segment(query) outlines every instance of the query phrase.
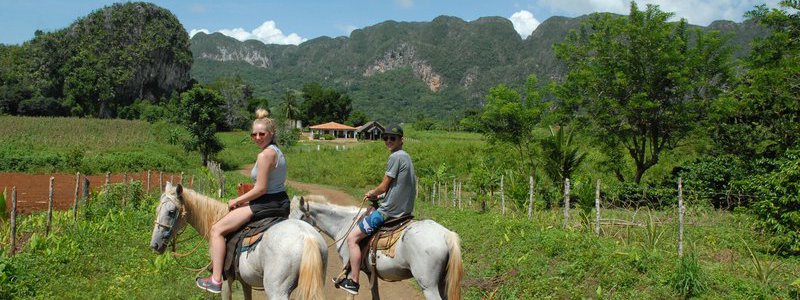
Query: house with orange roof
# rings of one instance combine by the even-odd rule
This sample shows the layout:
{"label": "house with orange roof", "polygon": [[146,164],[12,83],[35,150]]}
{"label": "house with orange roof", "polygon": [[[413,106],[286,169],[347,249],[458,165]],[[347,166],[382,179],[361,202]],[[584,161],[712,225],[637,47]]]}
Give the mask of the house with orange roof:
{"label": "house with orange roof", "polygon": [[357,128],[341,124],[334,122],[330,122],[326,123],[312,126],[308,127],[311,129],[311,139],[324,134],[330,134],[337,138],[347,138],[356,139],[356,132]]}

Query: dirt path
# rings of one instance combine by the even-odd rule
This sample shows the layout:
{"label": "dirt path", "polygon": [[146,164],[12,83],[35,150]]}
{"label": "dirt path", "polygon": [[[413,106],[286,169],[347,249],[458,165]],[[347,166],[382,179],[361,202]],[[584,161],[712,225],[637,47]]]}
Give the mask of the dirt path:
{"label": "dirt path", "polygon": [[[331,203],[342,205],[358,205],[357,200],[345,192],[329,187],[289,180],[286,183],[293,188],[304,191],[308,194],[316,194],[325,196]],[[409,280],[397,282],[387,282],[381,281],[379,290],[381,299],[407,299],[412,300],[424,298],[419,290],[411,285]],[[325,299],[346,299],[347,293],[334,287],[331,281],[332,277],[338,275],[341,271],[343,267],[341,259],[336,251],[335,246],[330,246],[329,251],[324,290]],[[356,300],[367,299],[371,299],[370,290],[371,286],[366,275],[362,272],[361,277],[361,287],[359,293],[355,298]],[[263,294],[254,293],[254,299],[265,299]],[[248,176],[252,166],[247,166],[242,172]],[[241,299],[241,292],[234,292],[234,299]],[[323,234],[328,244],[334,241]]]}

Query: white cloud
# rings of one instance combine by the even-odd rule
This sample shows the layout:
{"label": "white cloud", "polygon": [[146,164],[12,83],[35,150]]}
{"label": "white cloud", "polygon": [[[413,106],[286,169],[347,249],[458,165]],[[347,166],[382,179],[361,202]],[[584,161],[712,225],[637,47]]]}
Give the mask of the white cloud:
{"label": "white cloud", "polygon": [[[672,22],[684,17],[690,24],[707,25],[715,20],[730,20],[739,22],[743,21],[743,14],[758,5],[766,2],[768,7],[777,7],[778,0],[723,0],[707,1],[685,0],[636,0],[640,10],[645,9],[647,4],[653,4],[658,5],[662,11],[675,13]],[[537,6],[551,10],[556,15],[574,16],[596,12],[609,12],[627,15],[630,9],[630,0],[578,0],[574,1],[552,0],[539,0]]]}
{"label": "white cloud", "polygon": [[[275,21],[265,21],[265,22],[251,31],[248,31],[242,28],[226,29],[221,29],[217,31],[227,36],[233,37],[238,40],[243,41],[252,39],[260,41],[267,44],[292,44],[297,45],[307,40],[294,33],[285,36],[282,31],[276,27]],[[193,29],[189,32],[191,37],[198,32],[204,32],[208,34],[208,29]]]}
{"label": "white cloud", "polygon": [[527,38],[540,23],[534,16],[532,13],[526,10],[522,10],[515,13],[509,18],[511,21],[515,30],[516,30],[523,39]]}
{"label": "white cloud", "polygon": [[398,6],[402,8],[407,8],[405,9],[412,8],[414,5],[414,0],[394,0],[394,3]]}
{"label": "white cloud", "polygon": [[189,35],[190,39],[192,37],[196,34],[200,32],[202,32],[206,34],[208,34],[210,33],[208,29],[192,29],[191,31],[190,29]]}

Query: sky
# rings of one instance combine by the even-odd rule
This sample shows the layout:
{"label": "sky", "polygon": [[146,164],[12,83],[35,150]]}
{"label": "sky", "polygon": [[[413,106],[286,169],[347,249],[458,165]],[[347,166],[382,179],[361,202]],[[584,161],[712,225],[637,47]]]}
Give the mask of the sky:
{"label": "sky", "polygon": [[[297,44],[322,36],[334,37],[347,36],[355,29],[364,28],[388,20],[414,22],[432,20],[439,15],[456,16],[468,22],[486,16],[497,16],[509,19],[522,39],[526,38],[542,22],[552,16],[576,17],[594,12],[608,12],[628,14],[631,0],[416,0],[352,0],[344,1],[326,0],[256,1],[230,0],[224,1],[156,0],[151,2],[173,12],[190,35],[200,32],[219,32],[240,40],[255,39],[270,44]],[[77,19],[103,7],[120,1],[86,0],[56,0],[32,1],[0,0],[0,44],[20,44],[33,38],[35,30],[53,31],[67,27]],[[720,19],[742,22],[744,13],[763,3],[770,7],[777,7],[778,0],[636,0],[641,10],[648,4],[660,5],[661,10],[675,13],[674,21],[684,17],[689,23],[703,26]]]}

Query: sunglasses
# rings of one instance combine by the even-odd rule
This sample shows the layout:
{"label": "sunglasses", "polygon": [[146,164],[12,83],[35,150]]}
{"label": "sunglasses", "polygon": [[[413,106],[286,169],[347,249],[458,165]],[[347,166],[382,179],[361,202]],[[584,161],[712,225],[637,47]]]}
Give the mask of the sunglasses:
{"label": "sunglasses", "polygon": [[251,138],[262,137],[266,136],[267,133],[263,132],[255,132],[257,133],[252,133],[250,134]]}
{"label": "sunglasses", "polygon": [[382,136],[383,141],[387,141],[388,140],[394,142],[398,140],[398,137],[394,136]]}

